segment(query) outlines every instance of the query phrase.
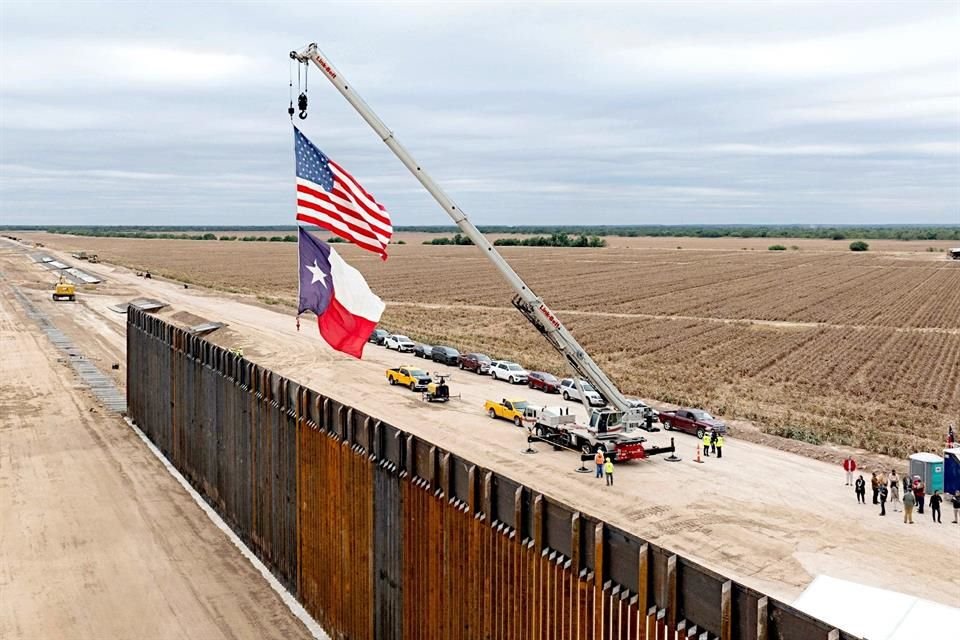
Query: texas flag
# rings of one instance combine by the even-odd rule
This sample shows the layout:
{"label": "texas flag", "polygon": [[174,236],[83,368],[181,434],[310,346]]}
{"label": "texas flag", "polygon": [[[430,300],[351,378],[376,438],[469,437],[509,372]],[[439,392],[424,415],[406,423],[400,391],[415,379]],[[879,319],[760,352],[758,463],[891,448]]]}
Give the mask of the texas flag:
{"label": "texas flag", "polygon": [[381,299],[372,292],[361,274],[343,260],[331,246],[299,227],[299,312],[312,311],[317,315],[320,335],[335,349],[360,359],[362,355],[363,348],[381,316],[385,306]]}

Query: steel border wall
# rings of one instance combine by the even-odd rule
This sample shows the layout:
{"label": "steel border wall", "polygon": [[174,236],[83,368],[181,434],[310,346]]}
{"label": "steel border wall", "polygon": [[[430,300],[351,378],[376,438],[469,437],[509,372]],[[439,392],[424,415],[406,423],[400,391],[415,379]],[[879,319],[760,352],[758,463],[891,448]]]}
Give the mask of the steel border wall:
{"label": "steel border wall", "polygon": [[274,373],[136,308],[127,310],[128,415],[333,638],[400,640],[497,638],[526,639],[767,640],[854,639],[850,635],[678,555],[541,494],[509,478]]}

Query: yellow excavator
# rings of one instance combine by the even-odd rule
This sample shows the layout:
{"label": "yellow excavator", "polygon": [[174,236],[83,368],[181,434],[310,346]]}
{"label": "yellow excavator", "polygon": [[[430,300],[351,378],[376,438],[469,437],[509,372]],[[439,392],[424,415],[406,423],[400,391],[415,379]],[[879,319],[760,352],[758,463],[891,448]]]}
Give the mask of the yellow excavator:
{"label": "yellow excavator", "polygon": [[74,301],[76,297],[75,290],[75,285],[68,281],[61,275],[53,293],[52,296],[53,301],[61,301],[65,300],[70,301]]}

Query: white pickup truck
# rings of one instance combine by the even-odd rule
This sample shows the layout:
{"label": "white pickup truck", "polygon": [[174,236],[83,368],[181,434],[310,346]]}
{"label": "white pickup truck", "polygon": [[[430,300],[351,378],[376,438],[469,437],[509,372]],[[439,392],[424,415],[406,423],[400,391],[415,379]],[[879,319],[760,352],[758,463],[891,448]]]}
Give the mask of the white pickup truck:
{"label": "white pickup truck", "polygon": [[384,346],[388,349],[396,350],[399,352],[403,352],[412,353],[416,347],[415,343],[406,336],[402,335],[390,335],[384,341]]}

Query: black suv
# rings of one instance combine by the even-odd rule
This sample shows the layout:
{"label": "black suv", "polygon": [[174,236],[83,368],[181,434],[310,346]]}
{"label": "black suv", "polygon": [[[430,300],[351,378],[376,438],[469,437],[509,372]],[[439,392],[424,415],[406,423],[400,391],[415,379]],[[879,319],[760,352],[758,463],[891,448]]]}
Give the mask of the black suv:
{"label": "black suv", "polygon": [[434,346],[431,353],[432,360],[439,363],[456,366],[460,360],[460,354],[457,350],[450,347],[442,346]]}
{"label": "black suv", "polygon": [[379,345],[383,345],[386,338],[391,335],[388,331],[381,329],[375,329],[368,338],[368,342]]}
{"label": "black suv", "polygon": [[414,356],[427,359],[430,359],[431,357],[433,347],[430,345],[421,343],[417,344],[414,350]]}

